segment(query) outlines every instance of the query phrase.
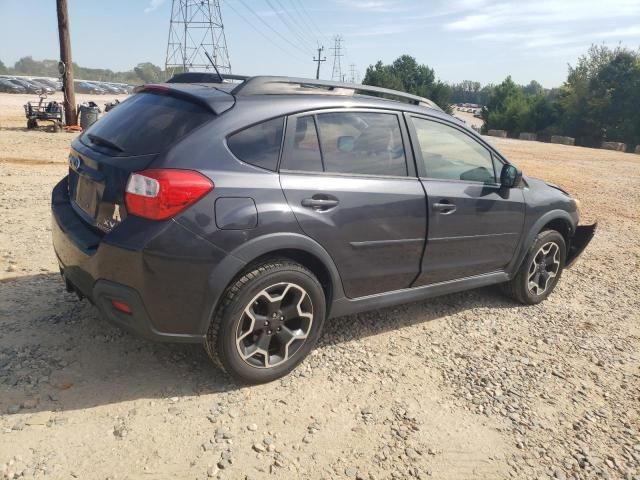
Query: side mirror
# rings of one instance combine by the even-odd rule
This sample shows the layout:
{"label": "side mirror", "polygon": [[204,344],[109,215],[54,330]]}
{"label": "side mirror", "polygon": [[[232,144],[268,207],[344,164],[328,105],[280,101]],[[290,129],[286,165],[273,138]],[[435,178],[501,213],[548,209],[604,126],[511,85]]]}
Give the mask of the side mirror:
{"label": "side mirror", "polygon": [[507,188],[512,188],[516,186],[520,183],[522,176],[522,172],[518,168],[511,164],[505,164],[502,169],[500,177],[500,182],[502,187]]}

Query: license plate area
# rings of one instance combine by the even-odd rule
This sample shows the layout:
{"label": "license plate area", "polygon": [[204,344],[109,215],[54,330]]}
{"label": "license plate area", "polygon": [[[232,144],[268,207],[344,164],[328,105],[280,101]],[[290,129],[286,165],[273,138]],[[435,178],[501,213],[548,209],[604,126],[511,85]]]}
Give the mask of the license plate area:
{"label": "license plate area", "polygon": [[104,186],[82,175],[78,175],[74,200],[77,206],[81,208],[87,215],[94,219],[96,218],[99,204],[104,190]]}

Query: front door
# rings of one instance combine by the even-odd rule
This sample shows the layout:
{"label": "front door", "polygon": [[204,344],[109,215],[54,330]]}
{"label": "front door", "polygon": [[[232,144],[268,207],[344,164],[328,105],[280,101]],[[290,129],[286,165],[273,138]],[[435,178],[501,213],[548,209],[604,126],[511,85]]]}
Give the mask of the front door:
{"label": "front door", "polygon": [[415,174],[408,146],[408,138],[402,117],[394,112],[345,110],[338,112],[319,112],[315,114],[303,114],[289,118],[280,170],[281,184],[288,202],[304,232],[323,246],[332,257],[340,274],[346,295],[353,298],[409,287],[418,275],[426,230],[426,202],[423,188]]}
{"label": "front door", "polygon": [[413,135],[417,165],[428,198],[428,233],[421,273],[415,285],[424,285],[468,277],[503,270],[514,256],[522,234],[525,212],[523,193],[520,187],[507,189],[500,186],[499,177],[503,162],[489,148],[463,129],[448,123],[415,116],[408,116],[408,122]]}

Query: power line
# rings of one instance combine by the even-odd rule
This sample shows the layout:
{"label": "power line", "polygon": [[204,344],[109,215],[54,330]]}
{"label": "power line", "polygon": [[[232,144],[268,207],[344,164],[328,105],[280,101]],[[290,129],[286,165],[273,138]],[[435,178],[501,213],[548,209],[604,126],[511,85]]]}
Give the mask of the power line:
{"label": "power line", "polygon": [[[280,0],[274,0],[280,8],[280,10],[275,10],[270,0],[265,0],[278,16],[294,35],[304,43],[309,41],[311,48],[315,48],[315,45],[318,43],[316,38],[311,37],[310,41],[308,39],[309,32],[299,25],[299,23],[284,6],[280,2]],[[289,21],[298,29],[291,28]],[[283,13],[289,18],[288,22],[284,16],[280,14]]]}
{"label": "power line", "polygon": [[237,0],[248,10],[264,25],[268,28],[275,34],[288,44],[301,52],[306,56],[308,52],[284,36],[279,32],[275,29],[251,8],[246,4],[244,0]]}
{"label": "power line", "polygon": [[300,1],[302,0],[292,0],[292,4],[293,2],[297,3],[300,9],[308,19],[309,19],[310,23],[316,31],[320,36],[320,37],[324,37],[325,39],[330,40],[330,38],[324,35],[321,30],[317,27],[317,25],[302,2]]}
{"label": "power line", "polygon": [[307,61],[300,56],[296,51],[286,49],[274,41],[272,37],[269,36],[263,32],[259,29],[242,14],[237,10],[233,7],[232,2],[227,2],[226,5],[235,13],[249,26],[276,47],[286,54],[291,55],[295,57],[301,61]]}
{"label": "power line", "polygon": [[[291,0],[291,6],[293,10],[302,23],[304,27],[311,35],[315,35],[313,31],[314,28],[305,17],[302,13],[300,9],[298,8],[294,2],[294,0]],[[322,36],[322,34],[319,35]],[[320,43],[319,40],[318,43]]]}

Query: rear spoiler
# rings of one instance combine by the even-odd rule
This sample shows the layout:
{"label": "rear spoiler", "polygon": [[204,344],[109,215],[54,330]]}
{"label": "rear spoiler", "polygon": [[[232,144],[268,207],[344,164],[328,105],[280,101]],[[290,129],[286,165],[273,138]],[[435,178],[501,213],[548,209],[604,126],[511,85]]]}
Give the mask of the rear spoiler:
{"label": "rear spoiler", "polygon": [[201,105],[215,114],[219,115],[230,108],[235,104],[235,98],[230,94],[221,90],[202,85],[183,83],[174,83],[172,84],[164,83],[162,84],[146,84],[135,87],[134,94],[147,92],[162,95],[168,95]]}

